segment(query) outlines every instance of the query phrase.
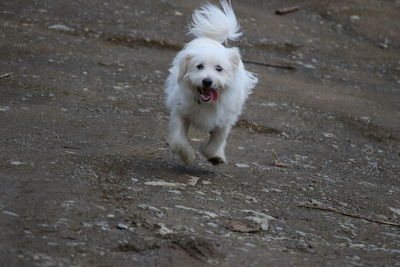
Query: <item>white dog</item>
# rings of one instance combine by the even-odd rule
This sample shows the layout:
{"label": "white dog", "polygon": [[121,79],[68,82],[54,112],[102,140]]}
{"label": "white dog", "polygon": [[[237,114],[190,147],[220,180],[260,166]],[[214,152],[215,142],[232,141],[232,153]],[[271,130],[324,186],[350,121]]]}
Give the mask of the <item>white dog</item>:
{"label": "white dog", "polygon": [[170,116],[168,140],[171,150],[179,155],[186,164],[192,164],[195,158],[195,153],[187,137],[190,125],[210,133],[210,137],[207,143],[201,146],[201,153],[214,165],[226,162],[224,149],[229,132],[241,113],[244,102],[257,82],[256,76],[245,70],[238,48],[227,48],[221,44],[231,40],[235,40],[241,35],[238,23],[230,3],[223,0],[221,2],[222,10],[211,4],[207,4],[194,12],[189,32],[196,37],[179,52],[173,61],[169,76],[166,82],[166,105],[171,112]]}

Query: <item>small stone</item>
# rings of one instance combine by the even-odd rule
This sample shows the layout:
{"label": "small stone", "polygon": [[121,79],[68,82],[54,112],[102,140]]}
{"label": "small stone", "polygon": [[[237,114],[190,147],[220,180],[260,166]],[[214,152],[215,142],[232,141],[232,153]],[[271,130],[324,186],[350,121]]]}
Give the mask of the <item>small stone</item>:
{"label": "small stone", "polygon": [[204,215],[211,218],[215,218],[219,216],[218,215],[212,212],[205,211],[201,210],[193,209],[195,208],[188,207],[181,205],[175,205],[176,208],[185,210],[189,210],[195,212],[199,214]]}
{"label": "small stone", "polygon": [[178,183],[173,183],[161,181],[150,181],[152,182],[147,182],[143,183],[146,185],[153,186],[158,186],[172,188],[181,188],[186,186],[186,184]]}
{"label": "small stone", "polygon": [[370,118],[366,116],[363,116],[359,118],[362,120],[369,121],[370,119]]}
{"label": "small stone", "polygon": [[246,223],[238,221],[227,221],[223,223],[223,225],[225,228],[235,232],[248,233],[252,233],[257,232],[260,230],[260,226],[256,224],[252,223]]}
{"label": "small stone", "polygon": [[390,41],[389,40],[385,38],[383,42],[379,43],[379,45],[380,47],[386,49],[387,47],[388,49],[390,45]]}
{"label": "small stone", "polygon": [[57,30],[66,31],[70,32],[74,31],[74,29],[65,25],[59,24],[54,24],[56,25],[52,25],[48,27],[48,29]]}
{"label": "small stone", "polygon": [[324,133],[326,132],[322,133],[324,136],[324,137],[329,138],[331,138],[335,136],[331,133]]}
{"label": "small stone", "polygon": [[251,204],[252,203],[258,203],[258,201],[255,197],[249,196],[245,196],[246,202]]}
{"label": "small stone", "polygon": [[355,21],[359,21],[360,20],[360,16],[356,15],[351,15],[350,18],[353,22]]}
{"label": "small stone", "polygon": [[247,217],[246,218],[260,225],[262,230],[267,231],[269,227],[269,221],[274,219],[275,218],[271,216],[263,213],[251,210],[242,210],[242,212],[248,213],[249,216]]}
{"label": "small stone", "polygon": [[140,208],[152,211],[157,213],[161,213],[163,212],[159,209],[153,206],[146,204],[142,204],[138,205]]}
{"label": "small stone", "polygon": [[214,228],[216,228],[220,225],[210,222],[209,222],[206,224]]}
{"label": "small stone", "polygon": [[101,227],[102,230],[105,231],[109,230],[109,225],[107,221],[98,221],[100,222],[96,222],[96,225],[100,227]]}
{"label": "small stone", "polygon": [[191,186],[196,186],[196,185],[198,182],[200,178],[198,177],[187,175],[185,175],[189,177],[189,180],[187,184]]}
{"label": "small stone", "polygon": [[19,161],[11,161],[11,165],[17,166],[27,164],[27,163]]}
{"label": "small stone", "polygon": [[182,193],[181,191],[177,190],[167,190],[167,192],[172,193],[179,195],[183,194]]}
{"label": "small stone", "polygon": [[349,247],[352,248],[364,248],[367,246],[364,244],[349,244]]}
{"label": "small stone", "polygon": [[115,85],[114,87],[113,85],[113,89],[119,91],[123,91],[125,88],[122,86]]}
{"label": "small stone", "polygon": [[3,213],[10,216],[18,217],[18,214],[15,213],[10,211],[3,210]]}
{"label": "small stone", "polygon": [[262,103],[261,106],[271,107],[275,107],[278,105],[276,103],[272,102],[265,102],[267,103]]}
{"label": "small stone", "polygon": [[122,223],[118,223],[117,226],[117,228],[121,230],[125,230],[129,228],[128,227],[126,224]]}
{"label": "small stone", "polygon": [[297,234],[301,236],[305,237],[308,235],[306,233],[298,230],[297,229],[296,234]]}
{"label": "small stone", "polygon": [[160,235],[164,236],[170,234],[174,233],[173,232],[172,230],[166,227],[164,223],[158,223],[159,228],[160,226],[159,233]]}
{"label": "small stone", "polygon": [[249,168],[250,166],[248,164],[244,163],[236,163],[235,165],[239,168]]}
{"label": "small stone", "polygon": [[391,207],[389,207],[389,211],[390,210],[396,214],[400,216],[400,207],[399,209]]}

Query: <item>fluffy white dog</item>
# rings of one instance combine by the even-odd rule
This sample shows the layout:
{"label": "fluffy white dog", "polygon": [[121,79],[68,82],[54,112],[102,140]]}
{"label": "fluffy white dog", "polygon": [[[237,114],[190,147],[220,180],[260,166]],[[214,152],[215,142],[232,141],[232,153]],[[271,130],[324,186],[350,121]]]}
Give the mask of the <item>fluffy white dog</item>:
{"label": "fluffy white dog", "polygon": [[238,23],[230,3],[221,0],[221,9],[209,3],[194,12],[189,32],[196,37],[179,52],[173,61],[169,76],[166,82],[166,105],[171,112],[170,116],[168,140],[171,150],[179,155],[183,162],[190,164],[195,160],[195,153],[187,137],[190,125],[210,133],[210,137],[207,143],[201,146],[201,153],[214,165],[226,162],[224,149],[229,132],[241,113],[244,102],[257,82],[256,76],[245,70],[238,48],[228,48],[221,44],[236,39],[241,35]]}

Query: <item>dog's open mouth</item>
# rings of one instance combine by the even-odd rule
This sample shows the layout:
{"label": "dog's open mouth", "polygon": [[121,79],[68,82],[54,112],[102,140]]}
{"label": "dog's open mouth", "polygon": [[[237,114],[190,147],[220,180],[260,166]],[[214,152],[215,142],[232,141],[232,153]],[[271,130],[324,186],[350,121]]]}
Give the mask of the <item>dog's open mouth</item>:
{"label": "dog's open mouth", "polygon": [[211,88],[200,88],[199,86],[198,90],[200,94],[200,98],[203,102],[207,102],[211,101],[214,102],[218,101],[218,98],[219,94],[218,90]]}

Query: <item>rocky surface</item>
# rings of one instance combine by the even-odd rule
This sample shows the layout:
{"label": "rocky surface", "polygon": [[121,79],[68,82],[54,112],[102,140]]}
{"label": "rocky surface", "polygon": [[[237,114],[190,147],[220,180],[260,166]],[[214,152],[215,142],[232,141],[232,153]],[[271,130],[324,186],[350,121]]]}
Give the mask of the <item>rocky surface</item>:
{"label": "rocky surface", "polygon": [[[295,1],[232,1],[245,35],[239,42],[229,44],[240,48],[248,69],[258,74],[259,81],[238,124],[231,133],[227,147],[228,165],[214,167],[199,156],[195,166],[185,167],[168,150],[165,135],[168,113],[164,106],[163,84],[173,57],[190,37],[185,34],[191,13],[200,3],[196,1],[170,0],[124,1],[48,1],[4,0],[0,2],[0,233],[0,261],[2,266],[133,266],[201,266],[205,264],[223,266],[354,266],[394,266],[400,263],[400,18],[400,2],[385,0]],[[193,145],[197,148],[207,135],[193,131],[191,135]],[[298,11],[282,15],[276,15],[274,10],[299,5]]]}

